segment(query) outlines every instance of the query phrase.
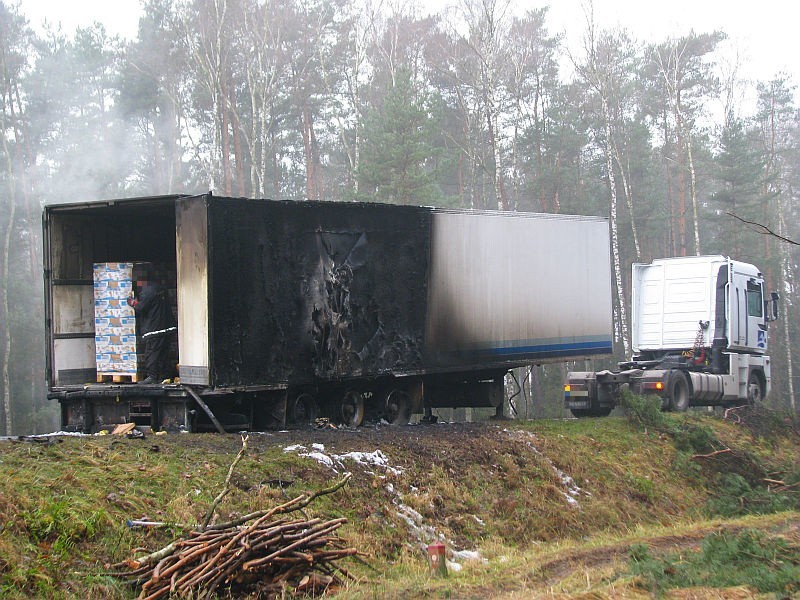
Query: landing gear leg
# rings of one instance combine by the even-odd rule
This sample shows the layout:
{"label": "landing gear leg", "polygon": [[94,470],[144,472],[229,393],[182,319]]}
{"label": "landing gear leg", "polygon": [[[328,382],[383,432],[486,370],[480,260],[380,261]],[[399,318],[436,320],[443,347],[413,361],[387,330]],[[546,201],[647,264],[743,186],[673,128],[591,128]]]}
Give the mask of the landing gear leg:
{"label": "landing gear leg", "polygon": [[422,423],[434,423],[438,420],[436,416],[432,415],[432,411],[431,407],[426,405],[424,408],[424,414],[421,420]]}
{"label": "landing gear leg", "polygon": [[496,408],[495,415],[491,417],[491,420],[496,420],[503,421],[511,419],[504,414],[504,404],[502,401]]}

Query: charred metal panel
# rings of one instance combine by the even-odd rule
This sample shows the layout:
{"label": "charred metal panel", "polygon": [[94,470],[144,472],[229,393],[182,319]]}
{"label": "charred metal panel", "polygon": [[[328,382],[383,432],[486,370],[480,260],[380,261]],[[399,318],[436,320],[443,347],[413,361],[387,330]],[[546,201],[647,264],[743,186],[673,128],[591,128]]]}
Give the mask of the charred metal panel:
{"label": "charred metal panel", "polygon": [[421,367],[426,308],[430,231],[430,209],[389,205],[230,199],[213,197],[209,202],[212,378],[216,386],[328,380],[414,370]]}

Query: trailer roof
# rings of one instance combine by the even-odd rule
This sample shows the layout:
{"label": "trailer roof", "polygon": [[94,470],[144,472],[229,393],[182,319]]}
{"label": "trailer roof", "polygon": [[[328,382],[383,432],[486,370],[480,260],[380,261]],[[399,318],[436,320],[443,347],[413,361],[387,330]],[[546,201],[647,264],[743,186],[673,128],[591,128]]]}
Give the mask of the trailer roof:
{"label": "trailer roof", "polygon": [[[124,209],[128,207],[140,214],[144,207],[161,208],[172,207],[179,198],[206,196],[213,199],[230,200],[231,198],[212,194],[212,192],[201,194],[176,194],[93,200],[61,203],[50,203],[45,205],[44,209],[46,213],[52,212],[87,211],[91,213],[101,214],[113,207],[114,215],[124,214]],[[506,217],[566,220],[588,220],[609,221],[606,217],[587,215],[561,214],[528,212],[468,209],[456,209],[422,206],[406,206],[406,208],[425,208],[437,213],[451,213]],[[330,204],[325,201],[308,201],[240,198],[252,202],[274,202],[278,203],[295,202],[301,202],[305,204]],[[365,202],[370,205],[383,203]]]}
{"label": "trailer roof", "polygon": [[186,197],[186,194],[175,194],[171,195],[149,196],[115,199],[95,200],[53,204],[47,204],[44,208],[45,212],[59,212],[80,211],[103,212],[113,206],[116,214],[122,209],[126,207],[136,208],[138,212],[144,207],[150,206],[154,208],[162,208],[168,206],[173,206],[175,201],[179,198]]}

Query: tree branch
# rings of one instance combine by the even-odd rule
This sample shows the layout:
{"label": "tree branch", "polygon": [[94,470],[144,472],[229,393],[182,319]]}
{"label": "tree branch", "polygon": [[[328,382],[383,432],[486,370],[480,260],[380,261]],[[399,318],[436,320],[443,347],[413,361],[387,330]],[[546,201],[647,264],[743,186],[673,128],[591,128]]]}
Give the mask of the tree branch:
{"label": "tree branch", "polygon": [[800,242],[795,241],[780,235],[771,230],[770,228],[763,224],[745,219],[732,212],[726,212],[726,214],[752,227],[755,232],[764,235],[769,235],[778,239],[781,241],[794,245],[800,245]]}
{"label": "tree branch", "polygon": [[230,490],[230,482],[236,466],[245,454],[247,447],[247,442],[250,436],[242,435],[242,445],[236,457],[230,466],[224,485],[223,489],[214,500],[210,508],[200,529],[203,532],[208,526],[218,506],[222,500]]}

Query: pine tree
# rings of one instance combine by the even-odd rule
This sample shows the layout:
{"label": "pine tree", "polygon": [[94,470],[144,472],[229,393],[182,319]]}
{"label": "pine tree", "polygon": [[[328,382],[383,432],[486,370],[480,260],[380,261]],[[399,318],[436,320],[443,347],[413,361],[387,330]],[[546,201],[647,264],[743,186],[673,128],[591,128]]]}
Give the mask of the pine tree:
{"label": "pine tree", "polygon": [[434,141],[437,119],[434,102],[426,96],[415,91],[409,70],[400,70],[393,83],[387,89],[383,105],[368,113],[363,126],[365,140],[361,161],[357,172],[358,182],[357,200],[374,200],[398,204],[415,204],[434,205],[442,202],[442,193],[435,183],[437,152]]}
{"label": "pine tree", "polygon": [[[720,235],[709,241],[710,245],[718,244],[716,250],[743,260],[750,260],[761,265],[763,257],[751,255],[758,251],[759,245],[753,233],[742,227],[740,222],[733,219],[732,215],[756,222],[762,218],[761,210],[764,202],[764,160],[747,134],[742,120],[728,114],[719,139],[720,151],[715,160],[715,177],[720,188],[710,196],[716,207],[720,222]],[[724,240],[724,246],[718,245]]]}

